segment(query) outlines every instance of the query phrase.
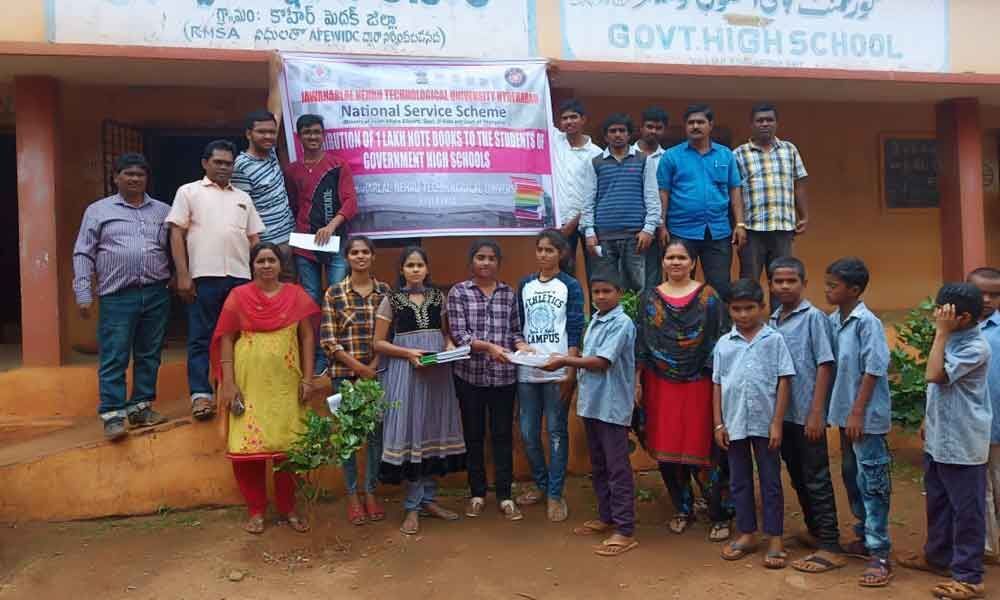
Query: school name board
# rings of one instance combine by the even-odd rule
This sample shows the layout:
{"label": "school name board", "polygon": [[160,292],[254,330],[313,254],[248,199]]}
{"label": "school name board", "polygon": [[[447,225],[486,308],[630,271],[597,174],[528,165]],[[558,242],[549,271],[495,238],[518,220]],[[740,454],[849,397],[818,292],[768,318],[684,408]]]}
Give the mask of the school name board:
{"label": "school name board", "polygon": [[939,72],[948,70],[948,0],[561,0],[564,58],[621,61],[650,61],[673,64]]}
{"label": "school name board", "polygon": [[535,53],[534,13],[529,0],[320,0],[51,0],[52,42],[243,49],[270,49],[327,52],[459,57],[530,56]]}
{"label": "school name board", "polygon": [[314,54],[282,54],[285,128],[293,161],[303,151],[294,126],[298,117],[306,113],[322,115],[325,127],[325,148],[349,162],[358,195],[358,212],[351,222],[351,231],[377,238],[462,235],[527,235],[555,225],[556,207],[552,192],[551,153],[548,134],[551,121],[550,95],[544,60],[513,61],[340,57]]}

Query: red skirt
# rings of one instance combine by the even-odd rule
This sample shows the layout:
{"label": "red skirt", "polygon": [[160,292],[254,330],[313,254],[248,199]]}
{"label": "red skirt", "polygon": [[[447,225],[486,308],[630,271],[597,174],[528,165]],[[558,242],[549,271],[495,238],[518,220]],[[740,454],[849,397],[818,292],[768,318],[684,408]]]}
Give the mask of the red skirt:
{"label": "red skirt", "polygon": [[644,370],[642,379],[643,391],[643,402],[646,412],[646,449],[656,461],[702,466],[710,466],[712,438],[712,380],[707,377],[691,382],[675,382],[664,379]]}

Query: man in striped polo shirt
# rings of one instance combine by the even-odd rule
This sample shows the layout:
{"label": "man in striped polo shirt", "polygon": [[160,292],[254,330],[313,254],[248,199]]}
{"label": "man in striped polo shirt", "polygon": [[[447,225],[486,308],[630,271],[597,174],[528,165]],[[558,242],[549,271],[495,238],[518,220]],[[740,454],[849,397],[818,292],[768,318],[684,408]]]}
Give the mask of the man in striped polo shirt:
{"label": "man in striped polo shirt", "polygon": [[592,161],[592,169],[584,169],[586,190],[581,221],[586,237],[587,250],[594,259],[594,273],[600,268],[612,270],[627,289],[641,293],[646,286],[647,253],[656,252],[653,244],[655,232],[661,221],[661,208],[654,176],[648,176],[647,172],[655,169],[647,165],[647,156],[629,143],[635,126],[628,114],[612,114],[604,123],[603,130],[608,147]]}
{"label": "man in striped polo shirt", "polygon": [[[133,427],[145,427],[165,422],[165,418],[151,408],[156,395],[158,373],[170,306],[167,284],[170,277],[168,229],[165,220],[171,207],[146,195],[150,167],[142,154],[128,153],[119,156],[114,163],[114,179],[118,192],[87,206],[73,252],[74,290],[81,317],[88,320],[93,312],[94,292],[99,296],[98,334],[99,362],[99,414],[104,424],[105,437],[115,442],[127,435],[126,422]],[[131,396],[127,395],[126,373],[131,358],[133,362],[133,387]]]}
{"label": "man in striped polo shirt", "polygon": [[285,257],[283,279],[294,280],[294,263],[289,245],[289,239],[294,227],[294,218],[290,206],[282,170],[275,151],[278,129],[275,115],[265,110],[250,113],[246,118],[246,137],[249,143],[248,148],[236,158],[231,181],[233,186],[247,193],[251,198],[265,228],[260,241],[278,244]]}

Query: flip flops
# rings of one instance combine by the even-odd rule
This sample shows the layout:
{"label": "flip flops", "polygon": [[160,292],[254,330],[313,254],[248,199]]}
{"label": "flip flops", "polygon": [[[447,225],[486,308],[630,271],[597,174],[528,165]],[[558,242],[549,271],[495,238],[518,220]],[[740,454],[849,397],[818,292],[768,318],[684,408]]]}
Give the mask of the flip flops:
{"label": "flip flops", "polygon": [[594,535],[606,532],[612,528],[611,525],[595,519],[587,521],[582,525],[573,529],[572,534],[580,536],[585,536]]}
{"label": "flip flops", "polygon": [[897,557],[897,563],[904,568],[922,571],[932,573],[939,576],[947,578],[951,578],[951,572],[949,568],[936,566],[928,562],[925,555],[921,553],[912,553],[905,556],[901,555]]}
{"label": "flip flops", "polygon": [[839,562],[825,557],[818,552],[816,552],[804,558],[792,562],[790,566],[794,569],[801,572],[813,574],[823,573],[841,568],[845,566],[847,562],[831,553],[826,553],[828,556],[840,559]]}
{"label": "flip flops", "polygon": [[973,584],[952,580],[936,585],[932,590],[932,594],[940,598],[944,598],[950,600],[972,600],[985,598],[985,588],[984,584]]}
{"label": "flip flops", "polygon": [[601,542],[601,544],[594,549],[595,554],[600,556],[611,557],[618,556],[636,548],[639,544],[636,540],[628,538],[627,541],[613,541],[609,539]]}
{"label": "flip flops", "polygon": [[728,561],[738,561],[754,553],[758,550],[758,546],[755,544],[740,544],[734,541],[723,545],[721,553],[721,558]]}
{"label": "flip flops", "polygon": [[786,565],[787,553],[783,551],[768,551],[765,555],[762,562],[763,566],[767,569],[774,570],[784,569]]}

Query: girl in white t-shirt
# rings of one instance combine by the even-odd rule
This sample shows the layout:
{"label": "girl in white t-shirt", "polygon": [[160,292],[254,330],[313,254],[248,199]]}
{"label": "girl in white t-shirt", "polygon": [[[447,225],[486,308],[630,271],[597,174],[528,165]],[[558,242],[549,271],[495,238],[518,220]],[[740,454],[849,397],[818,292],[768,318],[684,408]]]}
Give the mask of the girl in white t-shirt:
{"label": "girl in white t-shirt", "polygon": [[[535,504],[547,497],[547,517],[554,522],[564,521],[569,516],[563,493],[568,454],[568,412],[576,382],[576,370],[569,368],[554,372],[547,372],[534,367],[520,366],[518,374],[519,424],[535,484],[515,499],[519,505]],[[584,327],[583,294],[580,284],[563,270],[569,260],[569,244],[557,229],[547,229],[537,235],[535,255],[539,271],[524,278],[518,287],[518,305],[524,325],[523,336],[534,352],[541,355],[558,354],[578,356]],[[541,425],[544,414],[549,436],[549,462],[547,466],[541,440]]]}

